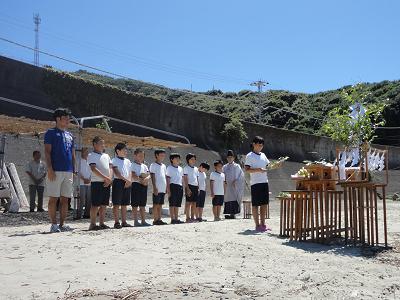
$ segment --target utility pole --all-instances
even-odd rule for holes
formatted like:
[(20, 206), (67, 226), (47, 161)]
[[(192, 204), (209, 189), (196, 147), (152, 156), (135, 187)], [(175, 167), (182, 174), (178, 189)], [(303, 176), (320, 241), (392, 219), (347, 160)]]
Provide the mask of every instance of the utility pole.
[(35, 66), (39, 66), (39, 24), (41, 23), (41, 19), (39, 15), (40, 14), (35, 14), (33, 18), (35, 26), (35, 30), (34, 28), (35, 34), (35, 39), (34, 58), (34, 64)]
[(260, 79), (260, 80), (252, 82), (252, 83), (249, 84), (252, 86), (257, 86), (258, 90), (259, 93), (263, 92), (262, 91), (263, 86), (266, 86), (268, 83), (269, 85), (269, 83)]
[[(258, 92), (259, 93), (261, 93), (263, 87), (269, 84), (269, 82), (260, 79), (257, 81), (253, 81), (255, 82), (250, 83), (250, 86), (257, 86)], [(257, 121), (259, 123), (261, 123), (262, 119), (262, 104), (261, 97), (259, 97), (259, 101), (256, 113)]]

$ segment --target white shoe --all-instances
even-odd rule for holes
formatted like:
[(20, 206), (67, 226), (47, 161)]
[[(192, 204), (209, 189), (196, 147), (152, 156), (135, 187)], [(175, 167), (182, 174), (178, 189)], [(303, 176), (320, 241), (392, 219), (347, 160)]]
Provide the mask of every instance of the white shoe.
[(62, 232), (66, 232), (73, 231), (73, 229), (67, 225), (62, 225), (64, 226), (59, 226), (59, 230)]
[(51, 233), (54, 233), (61, 232), (61, 231), (58, 225), (56, 224), (52, 224), (50, 230)]

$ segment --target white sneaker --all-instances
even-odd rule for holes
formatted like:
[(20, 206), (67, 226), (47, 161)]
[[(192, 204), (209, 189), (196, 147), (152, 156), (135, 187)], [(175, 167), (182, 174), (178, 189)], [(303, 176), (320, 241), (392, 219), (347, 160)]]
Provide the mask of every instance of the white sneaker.
[(61, 231), (58, 225), (56, 224), (52, 224), (50, 230), (51, 233), (61, 232)]
[(73, 231), (73, 229), (67, 225), (62, 225), (64, 226), (59, 226), (60, 231), (62, 232), (66, 232)]

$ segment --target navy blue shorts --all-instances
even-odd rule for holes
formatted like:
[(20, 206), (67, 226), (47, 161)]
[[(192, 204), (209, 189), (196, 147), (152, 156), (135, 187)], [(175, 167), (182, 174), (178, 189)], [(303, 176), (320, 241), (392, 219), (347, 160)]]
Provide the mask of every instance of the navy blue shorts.
[(112, 201), (113, 205), (130, 205), (131, 199), (131, 187), (125, 188), (125, 181), (121, 179), (115, 179), (113, 180), (112, 189)]
[(153, 204), (162, 205), (164, 204), (165, 193), (158, 193), (158, 195), (154, 195), (153, 193)]
[(213, 199), (212, 200), (212, 205), (215, 206), (222, 206), (224, 202), (224, 196), (222, 195), (215, 195)]
[(183, 188), (181, 185), (175, 184), (170, 184), (170, 196), (168, 200), (169, 200), (169, 206), (172, 207), (181, 207), (183, 195)]
[(191, 196), (186, 195), (186, 202), (197, 202), (199, 191), (199, 190), (198, 186), (190, 185), (188, 185), (189, 188), (191, 192)]
[(205, 201), (206, 195), (206, 191), (200, 190), (197, 200), (196, 207), (203, 208), (204, 208)]
[(104, 187), (104, 182), (92, 182), (91, 185), (91, 205), (94, 206), (107, 206), (109, 205), (110, 191), (110, 186), (106, 187)]
[(257, 184), (251, 185), (251, 198), (252, 206), (258, 206), (265, 205), (269, 204), (269, 188), (268, 183), (259, 183)]
[(137, 182), (133, 182), (131, 189), (131, 203), (132, 207), (145, 207), (147, 203), (147, 189), (148, 187)]

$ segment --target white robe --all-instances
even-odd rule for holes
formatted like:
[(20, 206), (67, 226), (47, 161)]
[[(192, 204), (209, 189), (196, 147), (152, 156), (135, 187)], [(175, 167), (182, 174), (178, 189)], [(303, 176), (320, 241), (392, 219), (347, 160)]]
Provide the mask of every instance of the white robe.
[(224, 202), (237, 201), (240, 208), (244, 192), (244, 173), (239, 164), (234, 162), (230, 164), (229, 163), (224, 165), (222, 170), (225, 175), (225, 179), (227, 184), (226, 188), (226, 192), (224, 198)]

